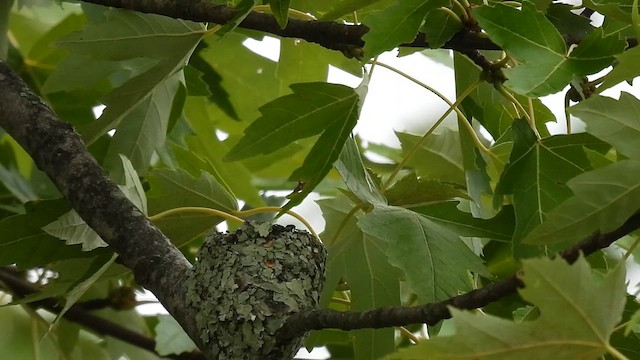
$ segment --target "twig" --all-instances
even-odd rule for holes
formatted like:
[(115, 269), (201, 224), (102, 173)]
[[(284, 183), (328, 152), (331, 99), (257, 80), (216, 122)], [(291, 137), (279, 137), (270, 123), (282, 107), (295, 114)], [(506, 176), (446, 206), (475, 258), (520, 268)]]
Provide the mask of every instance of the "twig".
[[(307, 331), (331, 328), (346, 330), (351, 330), (367, 328), (379, 328), (422, 323), (429, 325), (434, 325), (443, 320), (452, 317), (447, 307), (470, 310), (483, 307), (514, 293), (525, 285), (520, 279), (524, 273), (520, 271), (511, 277), (492, 283), (484, 287), (437, 303), (411, 307), (388, 307), (362, 312), (347, 311), (343, 312), (334, 310), (326, 309), (315, 310), (292, 315), (278, 333), (279, 339), (288, 339)], [(595, 234), (559, 254), (563, 258), (569, 263), (575, 262), (581, 252), (586, 256), (609, 246), (619, 238), (632, 232), (640, 227), (640, 212), (630, 217), (620, 228), (605, 234)]]

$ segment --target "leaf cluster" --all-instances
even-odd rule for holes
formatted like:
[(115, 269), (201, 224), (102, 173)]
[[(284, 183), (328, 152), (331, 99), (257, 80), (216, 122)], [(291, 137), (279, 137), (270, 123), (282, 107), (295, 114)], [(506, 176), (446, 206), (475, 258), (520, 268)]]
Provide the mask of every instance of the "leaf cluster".
[[(633, 232), (612, 246), (624, 253), (599, 251), (571, 266), (548, 257), (596, 233), (613, 232), (640, 210), (640, 136), (640, 100), (628, 92), (612, 99), (602, 92), (638, 76), (638, 50), (629, 39), (640, 36), (637, 4), (633, 0), (586, 1), (578, 8), (546, 0), (514, 2), (439, 0), (384, 0), (270, 1), (263, 5), (253, 1), (214, 2), (237, 10), (224, 26), (84, 3), (55, 6), (34, 1), (0, 4), (1, 57), (47, 102), (60, 118), (75, 127), (102, 168), (132, 202), (191, 260), (217, 225), (237, 226), (232, 217), (271, 211), (281, 215), (316, 194), (325, 226), (319, 237), (328, 250), (324, 291), (317, 296), (321, 307), (344, 311), (363, 311), (389, 306), (418, 306), (442, 301), (524, 271), (524, 289), (473, 314), (452, 309), (453, 320), (426, 329), (421, 325), (352, 331), (322, 330), (310, 334), (306, 346), (326, 346), (334, 358), (395, 359), (471, 357), (493, 359), (552, 358), (631, 358), (640, 353), (636, 330), (638, 303), (626, 294), (623, 266), (616, 264), (636, 254), (637, 236)], [(137, 286), (128, 269), (118, 264), (113, 252), (69, 205), (13, 138), (0, 129), (0, 266), (15, 266), (43, 285), (40, 293), (18, 301), (23, 304), (51, 297), (65, 300), (63, 313), (78, 303), (103, 297), (116, 285)], [(421, 128), (395, 132), (399, 147), (379, 144), (358, 137), (357, 130), (363, 107), (395, 105), (367, 103), (367, 92), (384, 64), (377, 63), (379, 55), (422, 37), (435, 49), (466, 35), (486, 37), (501, 51), (462, 50), (445, 56), (454, 76), (455, 99), (443, 98), (449, 109), (445, 114), (424, 113)], [(0, 309), (0, 318), (15, 325), (4, 347), (8, 358), (25, 358), (24, 349), (74, 359), (90, 353), (103, 360), (122, 353), (133, 359), (151, 359), (193, 350), (194, 345), (170, 318), (104, 310), (105, 317), (157, 340), (155, 355), (105, 336), (102, 346), (95, 337), (59, 315), (55, 326), (27, 329), (30, 319), (42, 320), (39, 314), (8, 305)], [(369, 30), (361, 39), (364, 45), (344, 54), (298, 39), (243, 28), (243, 21), (256, 13), (270, 14), (283, 34), (295, 18), (366, 25)], [(567, 94), (565, 127), (540, 98), (562, 92)], [(215, 275), (202, 273), (215, 297), (231, 274), (220, 268)], [(327, 81), (336, 69), (360, 78), (356, 87)], [(436, 50), (402, 49), (399, 56), (437, 58)], [(249, 44), (275, 42), (276, 55), (262, 56)], [(46, 341), (21, 346), (30, 335), (47, 333)], [(430, 84), (392, 68), (398, 74), (431, 91)], [(602, 25), (594, 26), (588, 17), (594, 10), (605, 17)], [(456, 119), (441, 126), (450, 112)]]

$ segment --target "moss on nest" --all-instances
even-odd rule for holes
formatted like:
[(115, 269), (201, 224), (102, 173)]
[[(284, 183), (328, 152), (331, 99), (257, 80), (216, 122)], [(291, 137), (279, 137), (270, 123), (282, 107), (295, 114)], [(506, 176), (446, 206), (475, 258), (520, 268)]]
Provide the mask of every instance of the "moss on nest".
[(290, 314), (317, 307), (324, 280), (326, 252), (319, 240), (305, 231), (296, 230), (292, 225), (286, 227), (256, 222), (248, 222), (233, 233), (216, 233), (208, 237), (198, 253), (198, 261), (188, 275), (187, 305), (195, 308), (197, 312), (196, 322), (206, 349), (202, 349), (209, 357), (218, 359), (291, 359), (304, 341), (304, 335), (285, 344), (277, 344), (274, 335)]

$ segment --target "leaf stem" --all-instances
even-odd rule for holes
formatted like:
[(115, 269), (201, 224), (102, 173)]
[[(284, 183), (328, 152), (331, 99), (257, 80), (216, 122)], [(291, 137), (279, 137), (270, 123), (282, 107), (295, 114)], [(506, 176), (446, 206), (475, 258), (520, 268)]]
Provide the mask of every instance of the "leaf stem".
[[(261, 207), (253, 209), (242, 211), (233, 211), (234, 215), (242, 217), (245, 217), (257, 214), (266, 213), (278, 213), (282, 211), (282, 208), (278, 207)], [(309, 231), (314, 237), (319, 238), (317, 234), (309, 223), (304, 217), (293, 211), (288, 210), (284, 212), (298, 220), (305, 225)]]
[[(304, 20), (307, 20), (314, 21), (318, 19), (312, 15), (309, 14), (301, 11), (289, 8), (287, 13), (293, 17)], [(252, 8), (252, 11), (262, 12), (272, 14), (271, 10), (270, 5), (257, 5)]]
[(467, 7), (466, 7), (460, 2), (456, 0), (452, 0), (452, 5), (460, 9), (464, 20), (468, 20), (469, 19)]
[(231, 214), (225, 212), (220, 210), (204, 207), (178, 207), (180, 208), (175, 208), (164, 211), (149, 217), (150, 220), (155, 221), (165, 217), (177, 214), (191, 212), (195, 213), (199, 213), (221, 217), (226, 220), (240, 223), (240, 224), (244, 223), (244, 220)]
[(340, 234), (344, 229), (345, 228), (347, 223), (350, 218), (354, 216), (357, 211), (365, 207), (368, 204), (362, 203), (356, 205), (345, 215), (333, 237), (324, 245), (327, 247), (329, 247), (336, 242), (337, 239)]
[(339, 298), (335, 297), (332, 297), (331, 300), (332, 303), (349, 306), (351, 305), (351, 301), (348, 299)]
[[(461, 19), (455, 12), (450, 9), (446, 7), (439, 7), (441, 8), (436, 9), (445, 13), (454, 21), (458, 24), (462, 24), (463, 23)], [(463, 12), (464, 15), (465, 13), (465, 16), (462, 16), (466, 18), (466, 12)]]
[(614, 347), (609, 344), (607, 344), (606, 347), (607, 351), (615, 358), (619, 360), (629, 360), (625, 355), (620, 352)]
[(529, 124), (532, 130), (536, 135), (539, 140), (541, 137), (533, 121), (531, 116), (528, 112), (516, 98), (505, 88), (501, 82), (495, 82), (494, 85), (495, 89), (515, 106), (523, 115)]
[[(453, 110), (457, 110), (457, 108), (464, 99), (473, 91), (478, 87), (482, 80), (479, 79), (466, 89), (461, 94), (454, 103), (451, 103), (443, 96), (438, 95), (450, 105), (449, 108), (433, 125), (409, 151), (397, 165), (389, 177), (382, 186), (380, 190), (383, 192), (391, 185), (394, 179), (406, 164), (417, 152), (426, 140), (444, 120)], [(440, 94), (432, 90), (436, 95)], [(429, 86), (428, 90), (432, 89)]]
[(625, 253), (623, 257), (623, 260), (627, 260), (629, 257), (636, 249), (640, 243), (640, 237), (638, 238), (637, 238)]
[(416, 344), (420, 343), (420, 339), (417, 337), (406, 328), (403, 326), (398, 327), (399, 331), (400, 329), (400, 334), (405, 337), (412, 341), (415, 345)]

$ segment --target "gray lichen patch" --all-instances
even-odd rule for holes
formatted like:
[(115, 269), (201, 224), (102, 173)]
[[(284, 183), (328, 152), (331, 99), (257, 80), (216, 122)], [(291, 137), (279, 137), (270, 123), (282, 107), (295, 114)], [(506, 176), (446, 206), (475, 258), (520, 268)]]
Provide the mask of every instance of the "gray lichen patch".
[(297, 230), (292, 226), (271, 225), (267, 223), (248, 222), (233, 233), (216, 233), (208, 237), (198, 253), (198, 261), (187, 276), (187, 306), (193, 307), (197, 311), (196, 323), (206, 348), (202, 350), (212, 359), (291, 359), (302, 344), (305, 334), (285, 344), (276, 344), (275, 334), (290, 314), (317, 307), (324, 280), (326, 252), (320, 241), (308, 232)]

